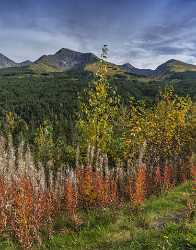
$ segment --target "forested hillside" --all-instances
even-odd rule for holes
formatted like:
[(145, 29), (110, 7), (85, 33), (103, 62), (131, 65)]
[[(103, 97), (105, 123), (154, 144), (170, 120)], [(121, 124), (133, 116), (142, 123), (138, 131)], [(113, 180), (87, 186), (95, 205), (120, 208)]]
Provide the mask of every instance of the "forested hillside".
[[(40, 73), (36, 71), (31, 71), (30, 69), (16, 67), (18, 68), (12, 68), (0, 70), (0, 110), (1, 114), (6, 111), (13, 111), (27, 121), (33, 121), (37, 123), (45, 118), (49, 118), (54, 116), (63, 114), (67, 117), (68, 113), (72, 115), (76, 110), (77, 98), (93, 79), (93, 71), (77, 70), (59, 73)], [(182, 96), (189, 95), (194, 101), (196, 98), (196, 73), (189, 72), (179, 73), (172, 73), (168, 78), (163, 80), (140, 76), (138, 76), (117, 70), (113, 70), (111, 74), (108, 74), (108, 79), (112, 87), (117, 90), (118, 94), (122, 97), (122, 101), (128, 103), (129, 96), (133, 96), (138, 100), (145, 100), (150, 104), (154, 103), (159, 94), (160, 90), (167, 86), (173, 86), (176, 93)], [(109, 73), (111, 70), (109, 67)]]

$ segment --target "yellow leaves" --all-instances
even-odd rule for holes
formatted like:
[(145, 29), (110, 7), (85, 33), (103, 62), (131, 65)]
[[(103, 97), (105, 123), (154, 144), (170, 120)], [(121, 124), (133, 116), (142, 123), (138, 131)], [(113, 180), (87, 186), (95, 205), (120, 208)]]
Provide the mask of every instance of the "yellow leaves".
[(108, 93), (107, 94), (108, 90), (108, 89), (106, 85), (101, 83), (98, 83), (96, 86), (95, 93), (96, 91), (96, 96), (99, 97), (103, 97), (101, 98), (106, 97), (107, 97)]
[(126, 128), (126, 132), (124, 134), (125, 155), (135, 155), (135, 157), (138, 157), (139, 151), (142, 144), (146, 140), (148, 147), (147, 145), (146, 152), (148, 158), (150, 153), (164, 157), (172, 156), (179, 154), (180, 150), (183, 150), (188, 142), (190, 146), (191, 138), (191, 134), (188, 129), (188, 118), (190, 115), (189, 111), (191, 103), (189, 98), (180, 97), (174, 96), (172, 91), (168, 90), (169, 92), (166, 90), (163, 95), (161, 100), (150, 110), (141, 106), (137, 106), (141, 104), (132, 101), (130, 110), (129, 119), (125, 119), (128, 124)]
[(34, 140), (36, 147), (37, 155), (38, 159), (43, 161), (47, 161), (53, 158), (53, 152), (55, 145), (53, 138), (53, 132), (52, 128), (48, 123), (46, 120), (37, 130), (36, 135)]
[(10, 128), (12, 131), (14, 129), (15, 125), (15, 120), (14, 113), (10, 112), (7, 112), (6, 115), (6, 121), (9, 129)]
[[(77, 124), (79, 135), (80, 144), (87, 148), (89, 144), (94, 146), (102, 150), (102, 152), (106, 152), (109, 150), (112, 140), (114, 121), (118, 111), (118, 99), (116, 96), (112, 95), (110, 89), (107, 78), (107, 65), (102, 58), (99, 63), (98, 68), (94, 82), (94, 84), (90, 86), (90, 88), (85, 92), (86, 96), (85, 95), (87, 101), (81, 103), (80, 118)], [(116, 95), (115, 91), (112, 92)]]

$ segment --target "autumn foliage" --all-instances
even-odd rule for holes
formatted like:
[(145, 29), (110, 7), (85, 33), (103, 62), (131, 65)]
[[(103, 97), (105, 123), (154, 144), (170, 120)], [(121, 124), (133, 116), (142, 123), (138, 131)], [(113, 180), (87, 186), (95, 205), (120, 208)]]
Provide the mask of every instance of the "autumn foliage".
[(163, 175), (162, 177), (158, 166), (155, 170), (154, 180), (152, 183), (153, 187), (147, 182), (147, 166), (143, 165), (138, 168), (136, 176), (127, 176), (127, 172), (120, 171), (115, 173), (111, 170), (104, 174), (100, 169), (95, 169), (90, 166), (82, 167), (78, 166), (75, 170), (70, 170), (59, 176), (55, 183), (50, 183), (50, 189), (41, 172), (35, 170), (32, 177), (31, 169), (27, 168), (24, 175), (16, 173), (14, 177), (8, 176), (2, 176), (0, 180), (0, 228), (1, 232), (9, 232), (19, 243), (23, 249), (30, 249), (34, 244), (41, 245), (42, 241), (42, 231), (46, 227), (49, 239), (53, 233), (53, 225), (55, 220), (60, 214), (64, 214), (75, 222), (77, 218), (77, 208), (83, 208), (88, 209), (98, 207), (105, 207), (111, 205), (117, 205), (125, 201), (129, 201), (133, 206), (142, 204), (147, 196), (149, 188), (153, 188), (160, 187), (160, 191), (171, 187), (173, 184), (172, 166), (165, 166)]
[(95, 80), (86, 93), (85, 101), (80, 104), (80, 110), (74, 131), (76, 131), (71, 145), (62, 139), (63, 133), (58, 137), (60, 127), (56, 132), (49, 121), (45, 121), (37, 128), (32, 141), (32, 134), (29, 140), (24, 136), (28, 129), (24, 123), (23, 131), (18, 132), (21, 125), (21, 120), (9, 111), (5, 118), (4, 136), (0, 136), (0, 233), (6, 233), (17, 241), (22, 249), (30, 249), (35, 245), (41, 245), (44, 231), (44, 238), (53, 236), (55, 220), (60, 216), (66, 216), (73, 224), (79, 221), (78, 210), (120, 205), (127, 203), (131, 206), (139, 206), (151, 195), (157, 195), (175, 185), (188, 179), (192, 172), (192, 178), (195, 178), (195, 166), (191, 170), (190, 158), (194, 137), (193, 132), (195, 131), (190, 113), (192, 103), (190, 98), (176, 97), (171, 89), (166, 89), (162, 94), (159, 102), (149, 109), (144, 103), (137, 102), (133, 97), (127, 106), (123, 106), (116, 92), (111, 90), (107, 78), (107, 65), (104, 61), (108, 46), (104, 46), (103, 55), (99, 63)]
[(147, 189), (146, 184), (146, 170), (145, 166), (141, 166), (138, 171), (137, 176), (135, 182), (135, 187), (134, 200), (134, 204), (138, 205), (139, 204), (143, 203), (145, 198), (146, 190), (147, 192), (146, 187)]

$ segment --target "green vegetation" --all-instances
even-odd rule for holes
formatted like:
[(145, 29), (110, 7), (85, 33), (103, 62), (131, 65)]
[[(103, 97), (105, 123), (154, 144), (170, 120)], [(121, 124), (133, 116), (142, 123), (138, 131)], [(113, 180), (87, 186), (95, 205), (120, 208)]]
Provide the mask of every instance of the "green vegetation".
[[(77, 96), (81, 94), (83, 90), (87, 87), (89, 82), (93, 80), (93, 73), (98, 68), (92, 69), (93, 65), (88, 65), (87, 71), (56, 72), (60, 71), (54, 68), (50, 69), (51, 66), (34, 64), (29, 66), (4, 69), (0, 69), (0, 100), (1, 114), (6, 111), (12, 111), (25, 120), (38, 124), (46, 118), (53, 120), (55, 116), (60, 116), (60, 114), (70, 120), (76, 111), (77, 105)], [(118, 94), (122, 97), (122, 101), (127, 103), (130, 96), (134, 96), (138, 100), (146, 100), (150, 105), (154, 102), (159, 94), (160, 90), (166, 86), (171, 85), (174, 87), (175, 93), (181, 96), (190, 96), (194, 101), (196, 98), (196, 74), (193, 72), (188, 72), (171, 73), (166, 79), (160, 80), (147, 77), (140, 77), (124, 72), (116, 66), (108, 63), (108, 78), (110, 86), (116, 90)]]
[[(196, 219), (194, 212), (194, 191), (192, 182), (187, 182), (174, 189), (162, 194), (159, 198), (153, 197), (148, 200), (141, 206), (135, 209), (129, 204), (121, 208), (114, 207), (85, 211), (80, 211), (80, 215), (83, 223), (78, 227), (73, 225), (70, 221), (63, 217), (59, 217), (55, 225), (56, 232), (49, 241), (45, 241), (43, 245), (40, 249), (43, 250), (48, 249), (55, 250), (60, 249), (85, 250), (104, 250), (108, 249), (117, 250), (124, 250), (128, 249), (139, 250), (147, 249), (151, 250), (161, 250), (165, 249), (170, 250), (195, 249), (196, 245), (195, 237)], [(9, 240), (2, 236), (0, 240), (0, 249), (7, 250), (17, 249), (16, 245), (13, 241)]]
[[(191, 178), (195, 170), (193, 166), (195, 154), (195, 94), (193, 85), (192, 98), (188, 96), (189, 87), (182, 96), (175, 94), (185, 90), (181, 87), (175, 92), (181, 81), (169, 74), (163, 80), (136, 76), (122, 71), (107, 63), (107, 46), (103, 47), (101, 59), (96, 63), (96, 72), (82, 71), (56, 72), (44, 65), (37, 67), (31, 65), (18, 71), (1, 71), (0, 78), (0, 141), (0, 154), (1, 158), (0, 171), (0, 228), (2, 249), (34, 249), (155, 249), (191, 249), (195, 246), (194, 233), (195, 220)], [(171, 191), (171, 187), (182, 185)], [(174, 85), (168, 87), (168, 82)]]
[(166, 193), (162, 194), (160, 198), (154, 197), (145, 202), (142, 206), (135, 210), (128, 205), (119, 209), (115, 208), (110, 208), (85, 212), (83, 216), (84, 225), (80, 228), (75, 230), (61, 220), (59, 224), (56, 225), (59, 231), (46, 245), (46, 247), (41, 249), (78, 249), (98, 249), (102, 250), (109, 249), (124, 250), (129, 249), (138, 250), (142, 249), (151, 250), (165, 249), (169, 250), (192, 249), (196, 247), (195, 235), (196, 217), (192, 217), (194, 212), (192, 207), (191, 211), (187, 206), (188, 202), (193, 202), (193, 198), (194, 196), (191, 182), (188, 182)]
[[(12, 134), (14, 145), (20, 144), (21, 137), (25, 143), (30, 145), (37, 161), (41, 161), (45, 165), (52, 160), (56, 170), (61, 163), (72, 167), (75, 163), (74, 159), (79, 146), (81, 160), (88, 158), (88, 152), (89, 145), (97, 153), (105, 154), (110, 161), (110, 167), (120, 166), (126, 169), (130, 167), (135, 171), (141, 162), (151, 166), (152, 170), (159, 164), (162, 168), (168, 164), (175, 164), (176, 172), (180, 170), (182, 163), (186, 165), (190, 161), (193, 145), (195, 129), (191, 97), (176, 96), (174, 87), (166, 87), (156, 82), (149, 82), (147, 78), (141, 77), (136, 80), (137, 77), (126, 73), (111, 76), (109, 66), (105, 61), (107, 57), (107, 46), (101, 58), (97, 63), (97, 72), (93, 74), (85, 71), (76, 71), (53, 73), (42, 75), (38, 72), (33, 76), (13, 75), (0, 77), (0, 116), (2, 120), (1, 126), (2, 134), (8, 137), (7, 130), (9, 126), (6, 119), (7, 113), (12, 112), (14, 119), (14, 129), (8, 132)], [(48, 124), (49, 131), (44, 127)], [(164, 89), (159, 94), (160, 88)], [(48, 132), (51, 140), (48, 139)]]

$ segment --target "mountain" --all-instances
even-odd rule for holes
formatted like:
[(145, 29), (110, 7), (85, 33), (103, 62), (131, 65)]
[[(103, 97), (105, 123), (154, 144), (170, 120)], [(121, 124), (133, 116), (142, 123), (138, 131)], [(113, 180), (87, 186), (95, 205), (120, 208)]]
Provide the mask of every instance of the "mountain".
[(4, 68), (13, 67), (17, 66), (17, 63), (16, 63), (7, 57), (0, 53), (0, 69)]
[(162, 64), (156, 68), (155, 72), (154, 70), (154, 75), (157, 76), (165, 76), (169, 74), (176, 73), (191, 72), (195, 72), (196, 74), (196, 65), (188, 64), (178, 60), (172, 59), (166, 62), (167, 63)]
[[(29, 72), (31, 71), (35, 73), (39, 73), (60, 72), (70, 70), (81, 69), (85, 69), (86, 66), (90, 64), (96, 63), (99, 59), (92, 53), (83, 53), (63, 48), (62, 48), (54, 54), (48, 55), (44, 55), (34, 62), (32, 62), (28, 60), (20, 63), (16, 63), (5, 56), (1, 54), (0, 55), (0, 69), (4, 69), (10, 68), (10, 67), (14, 68), (11, 70), (12, 74), (14, 71), (19, 72)], [(11, 69), (8, 69), (9, 73)], [(6, 70), (2, 71), (8, 73), (5, 71)], [(20, 70), (17, 68), (21, 68)]]
[(27, 61), (24, 61), (18, 64), (18, 66), (24, 67), (27, 66), (31, 65), (33, 62), (29, 60), (25, 60)]
[(129, 63), (128, 63), (121, 65), (121, 68), (129, 73), (130, 73), (141, 76), (149, 76), (153, 74), (154, 72), (153, 70), (149, 69), (140, 69), (135, 67)]
[(52, 55), (44, 55), (34, 62), (34, 64), (43, 64), (54, 67), (60, 70), (61, 71), (65, 71), (73, 69), (78, 69), (83, 68), (88, 64), (94, 63), (99, 60), (98, 59), (94, 54), (90, 53), (84, 53), (73, 51), (68, 49), (62, 48), (54, 54)]
[[(85, 70), (93, 72), (96, 72), (97, 67), (97, 63), (100, 59), (92, 53), (83, 53), (71, 50), (66, 48), (62, 48), (54, 54), (44, 55), (34, 62), (28, 60), (20, 63), (16, 63), (8, 58), (2, 54), (0, 54), (0, 67), (1, 71), (0, 74), (14, 74), (15, 71), (18, 74), (24, 73), (25, 74), (40, 74), (55, 73), (62, 72), (70, 70)], [(172, 78), (181, 79), (185, 77), (186, 79), (191, 78), (196, 79), (196, 65), (188, 64), (178, 60), (172, 59), (157, 67), (155, 70), (149, 69), (143, 69), (137, 68), (132, 65), (128, 63), (121, 65), (116, 65), (107, 61), (109, 75), (119, 75), (130, 74), (134, 77), (143, 77), (153, 79), (161, 79)]]
[(17, 63), (15, 62), (4, 55), (0, 53), (0, 69), (4, 69), (14, 67), (22, 67), (29, 66), (29, 65), (33, 63), (29, 60), (23, 61), (25, 62)]
[(187, 72), (191, 72), (196, 74), (196, 65), (189, 64), (178, 60), (172, 59), (171, 59), (157, 67), (155, 70), (147, 69), (142, 69), (136, 68), (130, 64), (128, 63), (121, 65), (121, 68), (125, 70), (126, 72), (134, 74), (140, 76), (154, 77), (159, 78), (163, 78), (171, 76), (173, 74), (178, 74)]

